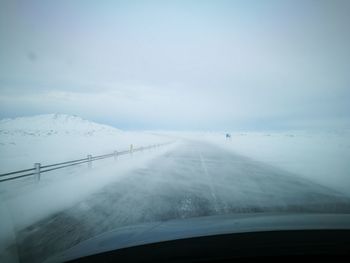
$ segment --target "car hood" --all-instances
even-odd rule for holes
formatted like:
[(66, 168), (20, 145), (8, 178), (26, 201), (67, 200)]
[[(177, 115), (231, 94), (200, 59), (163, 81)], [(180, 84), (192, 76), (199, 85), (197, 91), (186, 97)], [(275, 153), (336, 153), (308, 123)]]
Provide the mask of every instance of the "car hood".
[(255, 214), (240, 214), (217, 216), (210, 216), (173, 220), (140, 224), (123, 227), (105, 233), (88, 240), (84, 241), (73, 247), (49, 259), (45, 262), (62, 262), (118, 249), (159, 242), (196, 237), (225, 234), (268, 231), (291, 230), (326, 230), (335, 229), (339, 230), (346, 229), (350, 229), (350, 214), (275, 214), (257, 213)]

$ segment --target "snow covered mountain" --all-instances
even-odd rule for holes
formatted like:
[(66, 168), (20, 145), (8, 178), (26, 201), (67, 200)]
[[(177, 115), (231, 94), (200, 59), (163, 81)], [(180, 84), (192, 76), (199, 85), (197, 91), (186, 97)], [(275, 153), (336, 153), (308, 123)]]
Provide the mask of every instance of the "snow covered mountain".
[(96, 133), (100, 133), (117, 134), (121, 132), (121, 131), (117, 129), (110, 126), (95, 123), (81, 118), (77, 116), (68, 115), (64, 114), (46, 114), (29, 117), (22, 117), (11, 119), (6, 119), (0, 120), (0, 136), (4, 134), (13, 134), (33, 136), (48, 136), (58, 134), (73, 134), (80, 135), (91, 136)]

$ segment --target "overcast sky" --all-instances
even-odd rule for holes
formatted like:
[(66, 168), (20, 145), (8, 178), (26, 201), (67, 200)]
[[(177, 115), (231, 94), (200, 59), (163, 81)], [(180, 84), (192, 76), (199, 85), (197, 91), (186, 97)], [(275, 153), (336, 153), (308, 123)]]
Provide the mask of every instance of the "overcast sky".
[(238, 129), (242, 130), (350, 128), (350, 1), (296, 1), (219, 1), (71, 1), (0, 0), (0, 118), (47, 113), (60, 113), (73, 114), (126, 129), (148, 129), (217, 130)]

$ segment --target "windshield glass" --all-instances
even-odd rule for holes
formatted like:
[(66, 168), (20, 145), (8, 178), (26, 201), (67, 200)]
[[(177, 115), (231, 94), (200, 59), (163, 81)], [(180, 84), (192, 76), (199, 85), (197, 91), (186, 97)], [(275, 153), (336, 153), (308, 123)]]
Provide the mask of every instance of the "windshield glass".
[(323, 213), (342, 214), (350, 212), (350, 77), (349, 72), (350, 50), (350, 1), (335, 0), (331, 1), (238, 1), (79, 1), (1, 0), (0, 8), (0, 262), (42, 262), (84, 241), (112, 230), (149, 223), (191, 219), (200, 217), (249, 215)]

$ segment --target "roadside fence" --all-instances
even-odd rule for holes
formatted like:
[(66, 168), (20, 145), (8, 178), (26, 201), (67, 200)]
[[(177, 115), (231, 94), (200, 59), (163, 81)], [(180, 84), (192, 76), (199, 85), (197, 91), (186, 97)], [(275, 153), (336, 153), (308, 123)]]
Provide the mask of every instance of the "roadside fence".
[(40, 182), (41, 174), (52, 171), (73, 166), (82, 164), (87, 163), (89, 168), (93, 167), (92, 166), (92, 162), (108, 158), (114, 158), (114, 160), (117, 160), (118, 156), (129, 154), (131, 154), (135, 152), (142, 151), (167, 145), (173, 142), (167, 142), (167, 143), (148, 145), (150, 146), (134, 148), (133, 144), (131, 144), (128, 150), (120, 151), (116, 151), (107, 154), (96, 156), (89, 155), (85, 158), (46, 165), (41, 165), (41, 163), (35, 163), (33, 168), (25, 169), (6, 173), (0, 174), (0, 183), (2, 182), (14, 180), (30, 176), (34, 176)]

